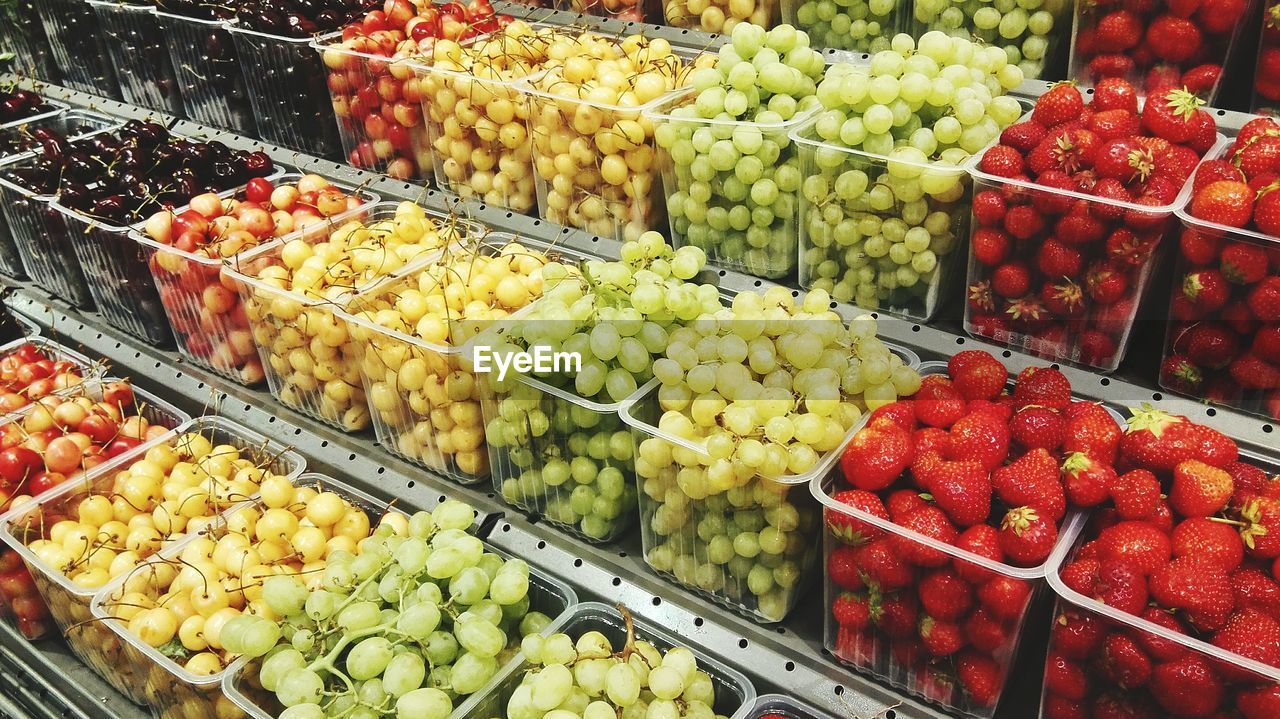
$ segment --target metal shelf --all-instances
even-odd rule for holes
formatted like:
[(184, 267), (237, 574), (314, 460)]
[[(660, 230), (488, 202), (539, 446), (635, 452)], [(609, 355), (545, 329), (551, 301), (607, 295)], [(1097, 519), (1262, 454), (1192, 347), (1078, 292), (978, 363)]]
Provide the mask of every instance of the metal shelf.
[[(38, 717), (51, 719), (149, 719), (150, 713), (121, 696), (75, 657), (60, 640), (52, 639), (30, 642), (23, 638), (9, 621), (0, 623), (0, 675), (4, 676), (3, 692), (7, 694), (10, 703), (19, 709), (16, 717)], [(0, 716), (7, 717), (12, 709), (0, 703)]]

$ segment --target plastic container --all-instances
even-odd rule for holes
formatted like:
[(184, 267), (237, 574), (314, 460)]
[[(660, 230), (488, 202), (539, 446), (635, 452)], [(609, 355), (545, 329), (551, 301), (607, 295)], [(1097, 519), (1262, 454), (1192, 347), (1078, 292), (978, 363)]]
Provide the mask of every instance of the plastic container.
[(41, 106), (38, 111), (25, 117), (2, 124), (0, 124), (0, 130), (10, 128), (21, 126), (29, 123), (36, 122), (53, 118), (65, 113), (71, 108), (65, 103), (45, 98), (41, 98)]
[[(777, 715), (790, 719), (836, 719), (844, 714), (835, 714), (830, 710), (820, 709), (813, 705), (790, 696), (779, 694), (768, 694), (757, 697), (751, 712), (747, 715), (747, 719), (762, 719), (767, 716)], [(833, 711), (843, 712), (848, 709), (843, 706)]]
[[(205, 254), (188, 252), (155, 241), (136, 228), (129, 231), (150, 271), (178, 349), (185, 360), (238, 383), (251, 386), (262, 381), (263, 373), (251, 330), (235, 281), (223, 272), (225, 264), (237, 265), (238, 258), (263, 246), (285, 242), (299, 233), (272, 238), (228, 258), (212, 257)], [(378, 203), (380, 196), (343, 183), (332, 183), (347, 193), (358, 194), (365, 204)], [(296, 183), (302, 174), (287, 173), (272, 179), (277, 186)], [(245, 191), (241, 188), (221, 194), (243, 200)], [(188, 207), (173, 210), (175, 215), (181, 215)], [(336, 214), (335, 219), (360, 211)]]
[[(95, 361), (83, 354), (53, 340), (38, 336), (39, 327), (35, 325), (36, 332), (0, 346), (0, 358), (5, 358), (16, 350), (27, 344), (33, 344), (44, 357), (55, 362), (64, 361), (71, 363), (83, 382), (98, 380), (106, 370), (104, 361)], [(54, 390), (45, 394), (64, 395), (76, 395), (80, 390), (76, 385), (59, 390)], [(15, 313), (10, 314), (25, 327), (29, 327), (28, 321)], [(32, 400), (13, 411), (21, 413), (28, 408)], [(25, 397), (30, 397), (28, 390), (31, 385), (17, 392)], [(0, 415), (0, 424), (4, 416)]]
[[(653, 124), (644, 120), (644, 113), (664, 112), (691, 89), (679, 89), (639, 106), (607, 105), (557, 95), (535, 87), (545, 71), (519, 83), (530, 99), (529, 133), (532, 137), (535, 178), (540, 216), (548, 221), (621, 241), (635, 240), (646, 230), (665, 225), (665, 207), (659, 171), (654, 160)], [(605, 163), (620, 167), (621, 184), (606, 182), (601, 171)], [(615, 137), (609, 152), (602, 152), (596, 143), (596, 136)], [(575, 140), (581, 140), (578, 158), (569, 151)], [(579, 127), (593, 131), (580, 132)]]
[(0, 7), (0, 52), (14, 53), (13, 70), (17, 73), (55, 83), (59, 81), (59, 74), (51, 49), (38, 13), (36, 0), (17, 0)]
[(431, 166), (430, 141), (423, 116), (423, 96), (410, 58), (388, 56), (356, 51), (343, 46), (341, 31), (317, 37), (310, 45), (318, 52), (327, 72), (327, 82), (345, 162), (359, 169), (384, 174), (399, 180), (423, 180), (429, 176)]
[(639, 23), (662, 23), (662, 12), (648, 4), (656, 0), (551, 0), (548, 4), (560, 11)]
[(1028, 79), (1060, 80), (1066, 77), (1065, 56), (1061, 44), (1072, 36), (1072, 14), (1075, 3), (1070, 0), (1032, 0), (1028, 2), (988, 2), (981, 0), (916, 0), (911, 4), (912, 24), (907, 31), (917, 38), (929, 31), (938, 30), (953, 36), (976, 41), (1005, 50), (1010, 62), (1019, 65)]
[(151, 6), (144, 4), (131, 4), (109, 0), (85, 0), (97, 15), (100, 27), (105, 36), (108, 55), (114, 66), (122, 97), (127, 102), (161, 112), (181, 117), (183, 112), (182, 98), (162, 31)]
[[(649, 642), (664, 653), (674, 647), (686, 647), (696, 656), (698, 669), (708, 674), (715, 689), (715, 704), (712, 708), (716, 715), (734, 719), (746, 719), (756, 699), (756, 690), (747, 677), (740, 671), (727, 665), (684, 637), (674, 636), (660, 626), (642, 617), (632, 615), (631, 622), (635, 639)], [(605, 635), (616, 650), (625, 645), (627, 634), (626, 621), (617, 607), (597, 602), (584, 602), (573, 607), (569, 612), (547, 628), (546, 635), (564, 633), (575, 640), (588, 632), (597, 631)], [(521, 654), (509, 664), (483, 689), (455, 711), (450, 719), (505, 719), (507, 702), (522, 679), (529, 664)]]
[(910, 18), (910, 0), (789, 0), (781, 0), (782, 17), (784, 22), (808, 33), (814, 48), (827, 48), (856, 53), (873, 53), (890, 48), (890, 41), (894, 35), (906, 31)]
[[(93, 308), (93, 300), (79, 262), (76, 258), (69, 227), (65, 215), (51, 207), (56, 196), (37, 194), (0, 176), (0, 209), (4, 213), (10, 236), (20, 259), (24, 273), (35, 285), (51, 295), (81, 309)], [(35, 154), (29, 153), (0, 162), (0, 171), (26, 165), (34, 160)]]
[[(275, 719), (282, 709), (271, 693), (261, 688), (257, 680), (257, 662), (239, 659), (225, 673), (222, 688), (228, 698), (253, 719)], [(546, 573), (530, 562), (529, 585), (530, 611), (538, 611), (551, 617), (552, 621), (542, 633), (549, 634), (566, 621), (580, 605), (575, 592), (569, 585)], [(485, 687), (469, 697), (456, 699), (449, 719), (462, 719), (467, 716), (464, 708), (484, 695), (487, 689), (494, 684), (492, 679)], [(495, 677), (501, 677), (524, 659), (516, 650), (515, 655), (500, 665)], [(515, 557), (486, 543), (486, 552), (496, 554), (506, 559)], [(519, 648), (518, 643), (499, 654), (500, 658)]]
[[(882, 311), (916, 321), (928, 321), (938, 312), (940, 299), (949, 297), (963, 258), (963, 241), (967, 234), (971, 182), (963, 166), (913, 163), (823, 142), (813, 130), (816, 119), (793, 130), (789, 135), (799, 148), (802, 181), (798, 224), (800, 241), (799, 284), (804, 289), (826, 289), (836, 301), (849, 302), (867, 310)], [(913, 246), (905, 244), (907, 234), (913, 235)], [(890, 182), (901, 187), (896, 194), (890, 187)], [(886, 235), (902, 240), (891, 243)]]
[[(348, 433), (366, 428), (372, 422), (361, 377), (361, 348), (351, 340), (347, 321), (337, 316), (332, 309), (344, 310), (363, 292), (387, 279), (382, 276), (356, 288), (331, 288), (333, 299), (325, 299), (279, 288), (257, 277), (267, 266), (282, 265), (283, 243), (275, 243), (241, 256), (238, 267), (228, 271), (237, 283), (272, 395), (283, 404)], [(362, 216), (366, 226), (396, 217), (397, 202), (381, 202), (360, 209), (355, 216), (334, 218), (305, 229), (297, 239), (313, 245), (328, 241), (330, 234)], [(413, 262), (424, 261), (442, 248), (424, 246)], [(441, 224), (453, 222), (443, 214), (428, 210), (427, 217)], [(461, 225), (465, 232), (474, 231), (469, 223)], [(396, 271), (407, 272), (413, 263)]]
[(501, 383), (492, 373), (488, 378), (491, 389), (483, 397), (482, 404), (494, 489), (508, 503), (588, 543), (609, 543), (628, 533), (637, 518), (637, 488), (634, 482), (636, 439), (619, 415), (623, 403), (597, 403), (529, 376), (512, 373)]
[(23, 330), (23, 336), (28, 339), (36, 338), (41, 336), (43, 331), (40, 325), (26, 316), (11, 310), (8, 313)]
[[(5, 159), (33, 149), (39, 144), (31, 137), (30, 132), (38, 128), (46, 128), (56, 132), (68, 140), (74, 140), (89, 133), (119, 127), (119, 120), (91, 111), (76, 109), (41, 119), (25, 121), (21, 124), (0, 129), (0, 164)], [(3, 214), (0, 214), (0, 274), (15, 279), (26, 279), (26, 274), (18, 249)]]
[(726, 35), (731, 32), (733, 26), (743, 21), (769, 29), (778, 24), (780, 13), (779, 0), (753, 0), (734, 2), (727, 0), (648, 0), (652, 5), (650, 11), (650, 16), (657, 16), (651, 21), (662, 23), (670, 26)]
[[(810, 472), (774, 477), (758, 475), (725, 492), (696, 496), (688, 492), (679, 471), (703, 472), (714, 461), (700, 443), (672, 435), (657, 428), (661, 410), (657, 398), (657, 387), (652, 384), (623, 401), (619, 416), (633, 430), (638, 457), (649, 457), (646, 442), (656, 442), (659, 455), (668, 451), (672, 457), (664, 467), (652, 459), (637, 467), (641, 539), (647, 565), (663, 577), (760, 622), (780, 622), (796, 604), (813, 575), (820, 547), (816, 541), (821, 517), (817, 501), (805, 486), (839, 472), (840, 448), (823, 454)], [(759, 539), (759, 534), (768, 529), (778, 530), (781, 552), (758, 551), (750, 557), (736, 551), (737, 538)], [(891, 350), (913, 368), (920, 363), (914, 353), (889, 344)], [(843, 449), (858, 427), (854, 425), (839, 445)]]
[[(557, 248), (543, 242), (501, 233), (490, 233), (472, 248), (448, 248), (439, 258), (364, 292), (343, 311), (334, 312), (349, 328), (378, 443), (387, 450), (462, 485), (482, 482), (490, 475), (490, 456), (486, 445), (482, 409), (488, 382), (471, 370), (475, 347), (487, 341), (477, 335), (493, 324), (499, 331), (508, 320), (486, 321), (448, 319), (449, 344), (440, 344), (387, 328), (359, 314), (378, 300), (393, 302), (403, 290), (418, 287), (420, 274), (449, 262), (449, 255), (458, 251), (495, 256), (513, 242), (575, 264), (589, 256)], [(538, 302), (535, 297), (517, 316)]]
[(49, 48), (59, 72), (61, 85), (78, 91), (114, 99), (121, 97), (113, 65), (109, 58), (103, 32), (93, 8), (84, 0), (40, 0), (34, 4), (40, 16)]
[[(646, 115), (655, 124), (655, 138), (661, 160), (663, 186), (673, 246), (695, 245), (705, 251), (710, 265), (771, 279), (786, 277), (795, 271), (798, 252), (798, 219), (801, 173), (797, 144), (790, 140), (789, 133), (806, 122), (814, 112), (798, 113), (786, 122), (771, 124), (748, 121), (733, 121), (678, 116), (675, 112), (692, 104), (693, 96), (687, 96), (664, 114), (653, 113)], [(694, 177), (695, 160), (707, 158), (694, 149), (693, 136), (729, 137), (740, 130), (758, 130), (763, 137), (760, 149), (753, 155), (740, 157), (733, 170), (714, 171), (709, 180)], [(769, 203), (758, 203), (750, 192), (759, 177), (773, 179), (777, 191)]]
[[(1191, 179), (1186, 182), (1174, 202), (1159, 206), (1114, 201), (1076, 192), (1048, 188), (1029, 181), (1012, 180), (985, 174), (974, 163), (970, 170), (974, 180), (974, 198), (988, 191), (1002, 194), (1009, 212), (1018, 207), (1031, 207), (1044, 228), (1026, 240), (1015, 240), (1010, 261), (1022, 261), (1028, 269), (1030, 290), (1024, 297), (999, 297), (991, 280), (996, 267), (985, 265), (969, 252), (964, 328), (970, 335), (1048, 359), (1066, 361), (1107, 373), (1115, 370), (1123, 359), (1149, 280), (1159, 261), (1160, 249), (1170, 243), (1175, 223), (1174, 212), (1185, 205), (1191, 196)], [(1037, 259), (1042, 245), (1066, 232), (1081, 233), (1075, 247), (1081, 254), (1082, 275), (1070, 278), (1054, 278), (1041, 273)], [(1065, 222), (1072, 212), (1087, 211), (1092, 222)], [(1063, 300), (1061, 307), (1045, 304), (1046, 291)], [(974, 218), (972, 232), (1003, 229), (984, 227)], [(1210, 157), (1229, 142), (1221, 136)]]
[(256, 128), (244, 77), (233, 39), (222, 21), (196, 18), (154, 10), (154, 14), (179, 86), (185, 116), (201, 124), (233, 130), (245, 136), (256, 137)]
[[(0, 539), (11, 546), (0, 550), (0, 563), (18, 568), (4, 573), (4, 581), (0, 583), (0, 603), (14, 614), (19, 631), (28, 639), (36, 640), (50, 631), (49, 618), (78, 652), (77, 639), (71, 629), (74, 623), (88, 619), (88, 599), (98, 590), (74, 585), (60, 573), (36, 561), (21, 539), (16, 539), (11, 527), (21, 519), (25, 527), (32, 524), (26, 519), (31, 511), (40, 512), (35, 517), (36, 531), (43, 531), (43, 513), (39, 508), (46, 499), (68, 495), (96, 477), (113, 476), (115, 470), (142, 457), (146, 450), (172, 435), (168, 432), (161, 438), (147, 442), (89, 470), (73, 474), (61, 483), (0, 516)], [(135, 410), (151, 423), (170, 428), (178, 427), (190, 419), (189, 415), (134, 386)], [(86, 396), (100, 401), (106, 379), (93, 379), (65, 392), (63, 396)], [(29, 408), (0, 417), (0, 425), (17, 422), (31, 412)], [(51, 574), (62, 580), (60, 585), (51, 584)]]
[(327, 87), (327, 74), (317, 54), (310, 46), (311, 38), (295, 38), (266, 34), (241, 27), (236, 23), (230, 22), (223, 25), (232, 35), (251, 103), (259, 138), (266, 142), (301, 151), (317, 157), (339, 159), (341, 149)]

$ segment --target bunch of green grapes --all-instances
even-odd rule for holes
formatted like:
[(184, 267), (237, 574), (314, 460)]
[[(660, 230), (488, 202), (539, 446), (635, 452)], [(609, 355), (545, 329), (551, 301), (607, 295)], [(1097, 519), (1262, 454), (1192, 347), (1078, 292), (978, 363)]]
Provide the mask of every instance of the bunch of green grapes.
[(809, 293), (798, 306), (789, 290), (777, 286), (764, 293), (740, 293), (729, 307), (702, 317), (674, 334), (666, 357), (655, 363), (654, 374), (662, 383), (648, 418), (657, 420), (657, 433), (639, 444), (635, 470), (641, 481), (641, 510), (647, 560), (656, 570), (770, 621), (781, 620), (793, 604), (801, 581), (817, 551), (811, 539), (818, 515), (805, 487), (796, 484), (823, 467), (823, 459), (840, 448), (864, 411), (888, 404), (919, 389), (920, 376), (876, 337), (877, 321), (867, 314), (854, 319), (847, 329), (830, 307), (830, 296), (819, 290)]
[(284, 707), (280, 719), (320, 719), (328, 717), (447, 719), (457, 699), (477, 692), (518, 649), (522, 638), (543, 631), (551, 619), (530, 609), (528, 564), (485, 551), (482, 541), (466, 532), (475, 519), (472, 507), (450, 499), (429, 512), (387, 515), (372, 536), (361, 543), (359, 553), (337, 552), (330, 555), (318, 588), (310, 590), (300, 577), (289, 575), (272, 576), (263, 583), (263, 599), (279, 621), (244, 614), (227, 622), (220, 637), (226, 650), (261, 660), (257, 680)]
[(969, 180), (962, 165), (1021, 116), (1021, 105), (1005, 93), (1023, 82), (1024, 73), (999, 50), (932, 30), (917, 43), (905, 34), (894, 37), (891, 49), (874, 54), (869, 66), (833, 65), (817, 90), (823, 108), (801, 146), (805, 174), (801, 191), (801, 280), (804, 287), (825, 290), (838, 300), (869, 309), (886, 309), (915, 318), (930, 318), (945, 290), (944, 278), (955, 269), (956, 249), (967, 228)]
[(621, 261), (587, 261), (574, 272), (556, 262), (543, 267), (544, 295), (528, 314), (500, 326), (505, 336), (484, 335), (500, 352), (540, 347), (581, 358), (580, 372), (533, 373), (533, 378), (566, 392), (572, 399), (552, 394), (511, 373), (501, 380), (496, 373), (487, 374), (493, 393), (484, 405), (487, 441), (492, 451), (495, 486), (508, 503), (542, 513), (556, 524), (592, 542), (614, 538), (634, 522), (636, 493), (633, 481), (634, 439), (617, 414), (617, 404), (652, 378), (653, 361), (667, 349), (672, 331), (699, 315), (720, 306), (716, 287), (693, 282), (705, 265), (705, 252), (692, 246), (673, 250), (657, 232), (649, 232), (621, 247)]
[(795, 9), (795, 24), (809, 33), (818, 46), (842, 50), (873, 53), (890, 48), (890, 40), (902, 19), (898, 16), (902, 11), (899, 0), (802, 0)]
[(1064, 0), (918, 0), (914, 5), (914, 18), (921, 31), (938, 30), (957, 37), (972, 38), (1005, 51), (1009, 63), (1018, 65), (1028, 78), (1042, 78), (1046, 62), (1050, 61), (1058, 36), (1071, 33), (1068, 22), (1072, 5)]
[(705, 250), (713, 263), (764, 277), (782, 277), (794, 269), (798, 240), (794, 220), (801, 177), (798, 158), (788, 135), (792, 119), (816, 107), (816, 84), (825, 70), (822, 55), (809, 46), (809, 36), (786, 24), (767, 30), (744, 22), (733, 28), (730, 42), (719, 49), (716, 67), (700, 67), (690, 74), (690, 84), (697, 91), (688, 102), (659, 119), (654, 138), (670, 161), (664, 165), (664, 182), (668, 191), (667, 206), (676, 245), (687, 243)]

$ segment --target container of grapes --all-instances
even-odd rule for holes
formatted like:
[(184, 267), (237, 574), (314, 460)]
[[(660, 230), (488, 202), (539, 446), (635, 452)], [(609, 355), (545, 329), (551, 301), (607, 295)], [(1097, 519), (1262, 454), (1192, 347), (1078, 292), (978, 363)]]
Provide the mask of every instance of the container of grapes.
[(660, 14), (665, 25), (719, 34), (729, 34), (738, 24), (751, 24), (768, 29), (777, 25), (780, 14), (779, 0), (648, 0), (661, 6), (654, 14)]
[(347, 321), (333, 311), (347, 308), (361, 293), (469, 235), (479, 233), (477, 226), (408, 202), (379, 202), (305, 228), (292, 240), (275, 242), (238, 256), (236, 267), (224, 270), (237, 284), (272, 395), (285, 405), (345, 432), (356, 432), (372, 423), (360, 371), (361, 348), (351, 340)]
[[(363, 622), (344, 608), (334, 618), (323, 617), (324, 604), (295, 585), (292, 612), (282, 612), (282, 618), (313, 636), (353, 624), (376, 623), (360, 629), (350, 651), (339, 657), (323, 678), (288, 676), (290, 669), (300, 669), (308, 661), (322, 662), (328, 646), (283, 634), (274, 650), (263, 652), (261, 646), (237, 660), (223, 676), (222, 689), (237, 706), (254, 719), (274, 719), (288, 706), (321, 702), (319, 691), (325, 692), (328, 715), (340, 716), (344, 704), (357, 697), (346, 682), (362, 682), (357, 698), (368, 702), (375, 687), (384, 690), (376, 699), (395, 706), (390, 712), (413, 717), (458, 716), (460, 707), (520, 659), (517, 653), (526, 638), (547, 632), (579, 604), (571, 587), (529, 564), (464, 533), (438, 514), (445, 507), (452, 513), (475, 511), (460, 501), (452, 500), (410, 517), (389, 507), (371, 538), (362, 542), (360, 555), (346, 567), (339, 559), (334, 579), (373, 571), (368, 582), (379, 590), (374, 599), (356, 603), (382, 608), (384, 625), (378, 626), (376, 613)], [(376, 541), (397, 542), (386, 560), (370, 554), (369, 544)], [(396, 642), (395, 659), (387, 642), (387, 653), (367, 651), (363, 643), (380, 644), (388, 639)], [(351, 597), (351, 587), (328, 585), (339, 602)], [(466, 625), (481, 617), (490, 627), (479, 633)], [(450, 551), (465, 543), (466, 551)], [(394, 621), (387, 620), (385, 612), (396, 615)], [(405, 635), (422, 638), (406, 642)]]
[[(819, 548), (820, 513), (816, 501), (804, 488), (805, 483), (834, 471), (841, 451), (863, 412), (914, 392), (919, 383), (914, 353), (887, 345), (875, 337), (875, 320), (868, 315), (856, 319), (847, 331), (836, 315), (822, 313), (830, 301), (825, 292), (811, 292), (810, 301), (790, 308), (791, 292), (779, 287), (762, 295), (739, 293), (727, 314), (674, 334), (666, 356), (653, 369), (661, 384), (626, 401), (620, 415), (636, 435), (642, 545), (648, 565), (663, 576), (763, 623), (780, 622), (795, 604), (813, 573)], [(766, 331), (761, 312), (775, 319)], [(749, 344), (742, 335), (756, 334)]]
[(412, 62), (418, 81), (436, 186), (465, 199), (477, 199), (488, 205), (527, 214), (536, 212), (537, 202), (529, 125), (529, 99), (515, 86), (519, 80), (539, 70), (546, 61), (555, 36), (571, 31), (515, 20), (500, 31), (461, 44), (448, 41), (436, 42), (430, 63)]
[[(249, 499), (252, 493), (230, 491), (231, 457), (226, 447), (234, 448), (249, 465), (292, 479), (302, 473), (306, 460), (285, 446), (224, 418), (213, 416), (190, 419), (173, 414), (169, 432), (65, 483), (0, 517), (0, 538), (20, 554), (57, 626), (77, 657), (132, 701), (146, 704), (148, 695), (139, 679), (139, 667), (121, 663), (122, 643), (101, 624), (92, 620), (91, 601), (104, 585), (129, 573), (157, 552), (179, 544), (211, 523), (220, 513)], [(114, 532), (132, 516), (161, 517), (151, 531), (121, 538), (126, 547), (119, 552), (104, 544), (81, 547), (68, 546), (65, 535), (78, 528), (93, 535)], [(167, 488), (185, 482), (187, 476), (210, 488), (228, 488), (221, 496), (193, 493), (181, 519), (169, 514), (171, 507), (153, 496), (138, 496), (154, 483)], [(176, 414), (135, 388), (139, 400), (152, 406), (150, 413)], [(219, 469), (224, 460), (208, 457), (213, 447), (221, 447), (228, 466)], [(48, 546), (61, 537), (64, 546)], [(256, 481), (244, 488), (258, 490)], [(110, 560), (106, 567), (97, 566), (104, 560)]]
[(915, 0), (912, 6), (912, 28), (908, 31), (917, 36), (936, 29), (952, 36), (976, 40), (1004, 50), (1010, 62), (1019, 65), (1027, 79), (1059, 80), (1066, 77), (1066, 41), (1071, 39), (1073, 3), (1068, 0), (997, 0), (990, 2), (979, 0)]
[(483, 693), (477, 694), (457, 710), (451, 719), (490, 719), (541, 714), (531, 703), (533, 696), (554, 698), (584, 691), (601, 698), (593, 703), (600, 711), (586, 710), (593, 717), (615, 716), (645, 708), (638, 698), (643, 691), (654, 695), (649, 707), (668, 702), (671, 710), (695, 719), (743, 719), (749, 715), (756, 698), (756, 690), (743, 673), (725, 664), (685, 638), (675, 636), (656, 623), (632, 615), (626, 607), (586, 601), (574, 607), (539, 638), (526, 641), (522, 652)]
[[(518, 83), (530, 102), (529, 133), (531, 137), (540, 217), (549, 221), (617, 240), (634, 240), (647, 230), (665, 225), (665, 208), (654, 140), (654, 124), (644, 113), (663, 110), (681, 97), (690, 70), (698, 63), (712, 64), (714, 57), (675, 49), (664, 39), (649, 40), (637, 35), (620, 39), (589, 32), (567, 39), (566, 52), (573, 53), (563, 64), (538, 73)], [(585, 84), (599, 74), (608, 80), (590, 89)]]
[(481, 373), (505, 371), (492, 366), (495, 341), (486, 330), (490, 328), (499, 336), (508, 318), (535, 303), (542, 294), (544, 267), (553, 262), (575, 265), (587, 256), (504, 233), (492, 233), (449, 248), (427, 264), (366, 292), (337, 314), (348, 323), (379, 443), (394, 453), (465, 485), (482, 481), (489, 476), (490, 464), (481, 407), (487, 388), (486, 376), (474, 372), (473, 359), (483, 353)]
[(906, 31), (909, 24), (911, 3), (906, 0), (782, 0), (781, 8), (784, 21), (808, 33), (814, 46), (856, 53), (873, 53), (890, 48), (890, 39), (896, 34)]

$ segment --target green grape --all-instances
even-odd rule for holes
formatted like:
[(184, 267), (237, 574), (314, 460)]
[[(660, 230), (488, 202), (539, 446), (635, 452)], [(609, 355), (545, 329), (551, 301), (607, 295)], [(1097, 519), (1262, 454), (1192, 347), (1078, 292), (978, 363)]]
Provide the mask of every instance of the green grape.
[(419, 688), (408, 692), (398, 697), (395, 706), (397, 719), (447, 719), (454, 707), (448, 695), (439, 689), (431, 688)]
[(324, 688), (324, 683), (320, 676), (314, 672), (304, 668), (296, 668), (288, 671), (280, 679), (275, 691), (277, 698), (284, 706), (289, 707), (302, 704), (319, 704)]
[(450, 684), (454, 692), (460, 695), (472, 694), (484, 686), (496, 672), (498, 667), (497, 660), (493, 657), (485, 657), (470, 653), (465, 653), (457, 658), (453, 665), (450, 675)]

